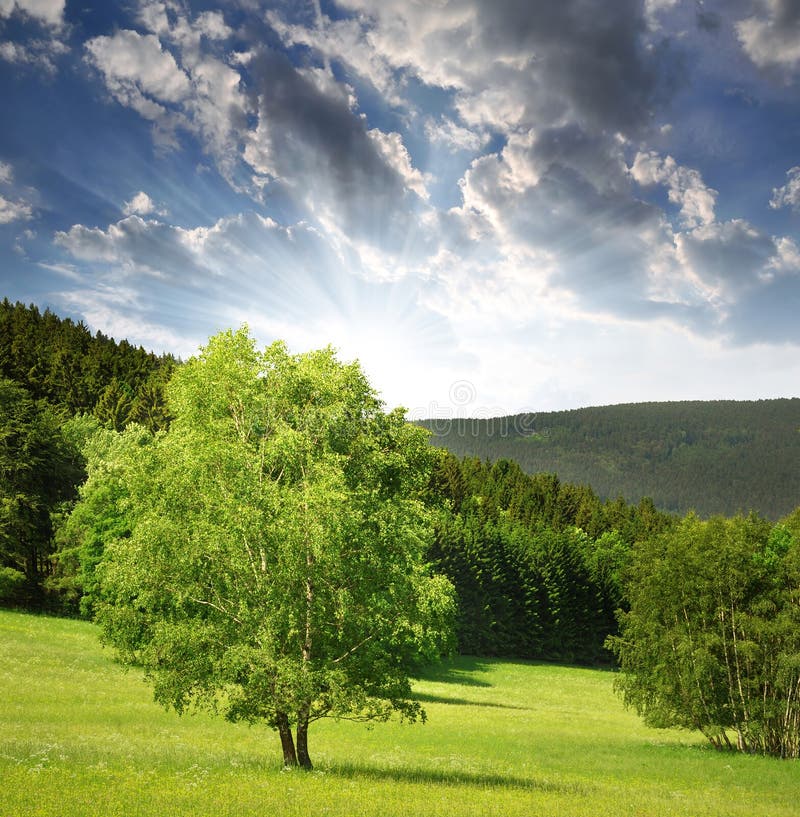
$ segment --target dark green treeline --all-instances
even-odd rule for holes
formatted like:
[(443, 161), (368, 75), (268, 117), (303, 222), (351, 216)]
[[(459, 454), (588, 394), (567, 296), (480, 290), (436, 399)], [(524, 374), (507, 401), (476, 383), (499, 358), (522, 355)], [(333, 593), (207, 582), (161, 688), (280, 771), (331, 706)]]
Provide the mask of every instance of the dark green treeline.
[(753, 510), (775, 522), (796, 508), (800, 491), (800, 398), (752, 401), (695, 401), (628, 404), (487, 419), (430, 420), (421, 423), (433, 431), (433, 442), (459, 456), (474, 456), (492, 461), (503, 459), (515, 460), (526, 473), (555, 472), (566, 482), (590, 485), (603, 498), (625, 497), (630, 503), (649, 495), (659, 509), (682, 515), (692, 510), (704, 517), (719, 514), (731, 516)]
[(162, 389), (177, 363), (171, 356), (156, 356), (123, 340), (119, 343), (99, 332), (93, 336), (85, 325), (5, 299), (0, 305), (0, 601), (35, 609), (64, 609), (60, 591), (56, 591), (57, 553), (56, 533), (77, 495), (77, 488), (87, 478), (81, 448), (99, 426), (118, 431), (134, 420), (154, 432), (170, 422)]
[(632, 506), (619, 499), (603, 503), (589, 487), (562, 483), (554, 474), (526, 475), (517, 464), (506, 460), (491, 464), (470, 458), (460, 460), (444, 451), (435, 470), (433, 492), (444, 505), (440, 512), (431, 558), (456, 587), (460, 605), (458, 634), (459, 648), (463, 653), (584, 662), (608, 661), (609, 655), (602, 646), (607, 636), (616, 631), (616, 611), (625, 605), (624, 575), (634, 543), (668, 529), (676, 520), (657, 510), (647, 498)]

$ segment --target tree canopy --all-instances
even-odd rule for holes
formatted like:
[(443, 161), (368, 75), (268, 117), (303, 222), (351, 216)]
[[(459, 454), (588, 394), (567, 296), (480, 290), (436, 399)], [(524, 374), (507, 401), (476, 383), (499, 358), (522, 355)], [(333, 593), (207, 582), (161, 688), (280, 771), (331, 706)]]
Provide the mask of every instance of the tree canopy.
[(653, 726), (675, 726), (701, 730), (715, 747), (732, 746), (730, 734), (739, 750), (796, 758), (800, 756), (800, 515), (797, 511), (786, 523), (773, 526), (756, 516), (727, 519), (716, 517), (704, 522), (691, 514), (672, 530), (641, 544), (634, 551), (628, 590), (631, 610), (621, 616), (621, 634), (609, 640), (623, 670), (618, 685), (626, 701)]
[[(125, 660), (143, 663), (159, 701), (180, 711), (195, 705), (209, 707), (233, 720), (264, 721), (280, 733), (285, 763), (311, 767), (307, 739), (309, 723), (324, 716), (383, 720), (396, 710), (412, 720), (425, 715), (410, 695), (410, 672), (447, 646), (455, 604), (451, 582), (430, 572), (424, 560), (432, 534), (430, 513), (423, 500), (434, 456), (424, 431), (405, 422), (401, 409), (386, 413), (357, 363), (341, 364), (331, 349), (293, 356), (278, 342), (260, 353), (245, 329), (214, 336), (199, 356), (178, 369), (167, 390), (174, 419), (168, 431), (151, 436), (133, 425), (96, 455), (116, 486), (101, 500), (105, 530), (117, 533), (106, 545), (99, 571), (101, 587), (98, 615), (106, 636)], [(76, 512), (94, 502), (106, 481), (89, 479)]]
[(65, 438), (56, 412), (43, 401), (35, 401), (24, 388), (5, 378), (0, 378), (0, 600), (35, 607), (41, 607), (43, 582), (49, 571), (49, 559), (53, 551), (52, 534), (52, 518), (62, 504), (73, 497), (82, 471), (82, 461), (77, 449)]

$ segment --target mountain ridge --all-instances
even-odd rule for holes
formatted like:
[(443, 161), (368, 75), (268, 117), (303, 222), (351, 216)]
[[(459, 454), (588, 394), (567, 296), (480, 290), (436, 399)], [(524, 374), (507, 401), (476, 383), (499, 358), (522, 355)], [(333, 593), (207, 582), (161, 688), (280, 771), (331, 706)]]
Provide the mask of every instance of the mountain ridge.
[(432, 431), (431, 442), (461, 457), (474, 456), (491, 461), (514, 459), (527, 473), (552, 472), (568, 483), (588, 484), (604, 499), (622, 496), (631, 503), (649, 495), (659, 509), (682, 514), (692, 509), (702, 516), (754, 511), (774, 520), (790, 512), (800, 500), (800, 397), (751, 400), (701, 400), (628, 403), (489, 418), (427, 419), (418, 423)]

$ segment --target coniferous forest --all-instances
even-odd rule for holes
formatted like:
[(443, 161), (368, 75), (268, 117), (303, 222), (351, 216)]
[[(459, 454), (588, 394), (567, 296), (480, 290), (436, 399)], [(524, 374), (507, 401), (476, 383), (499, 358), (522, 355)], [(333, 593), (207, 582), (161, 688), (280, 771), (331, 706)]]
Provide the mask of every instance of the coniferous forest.
[[(454, 644), (461, 653), (590, 664), (619, 663), (626, 672), (623, 691), (629, 703), (654, 725), (679, 725), (702, 730), (714, 745), (730, 744), (728, 729), (736, 732), (739, 748), (795, 758), (800, 750), (800, 530), (796, 508), (800, 494), (796, 471), (800, 399), (743, 403), (691, 403), (612, 407), (496, 421), (436, 423), (429, 455), (410, 452), (401, 472), (390, 456), (378, 469), (385, 483), (375, 497), (413, 477), (415, 495), (406, 499), (426, 509), (415, 524), (428, 530), (425, 563), (455, 590)], [(89, 331), (83, 324), (5, 300), (0, 313), (0, 604), (85, 618), (112, 608), (98, 571), (109, 543), (123, 542), (135, 532), (122, 463), (170, 434), (170, 377), (185, 364)], [(350, 424), (322, 407), (319, 416), (329, 423), (335, 463), (346, 438), (354, 464), (383, 450), (363, 447)], [(237, 399), (223, 397), (208, 429), (228, 420), (247, 445), (251, 434), (268, 435), (261, 420), (244, 432)], [(395, 413), (382, 418), (371, 402), (379, 445), (387, 445), (389, 422), (398, 440), (406, 439)], [(296, 448), (296, 428), (275, 451), (278, 461)], [(191, 412), (201, 409), (186, 403), (180, 433), (192, 433)], [(307, 385), (303, 412), (312, 410), (319, 388)], [(358, 368), (341, 371), (360, 389), (366, 388)], [(290, 369), (297, 364), (279, 345), (273, 353)], [(299, 386), (290, 371), (286, 393), (294, 400)], [(692, 507), (704, 514), (726, 511), (706, 521), (683, 509)], [(715, 699), (694, 694), (706, 685), (715, 690)], [(674, 677), (663, 672), (673, 654)], [(212, 391), (222, 382), (209, 370)], [(241, 332), (227, 341), (248, 344)]]
[(649, 495), (659, 509), (683, 515), (692, 509), (700, 515), (748, 513), (752, 509), (775, 521), (795, 508), (800, 491), (800, 398), (751, 401), (693, 401), (618, 405), (486, 419), (430, 420), (421, 423), (432, 431), (432, 441), (459, 456), (474, 456), (485, 460), (514, 459), (526, 473), (556, 473), (566, 482), (590, 485), (603, 498), (623, 497), (633, 503)]

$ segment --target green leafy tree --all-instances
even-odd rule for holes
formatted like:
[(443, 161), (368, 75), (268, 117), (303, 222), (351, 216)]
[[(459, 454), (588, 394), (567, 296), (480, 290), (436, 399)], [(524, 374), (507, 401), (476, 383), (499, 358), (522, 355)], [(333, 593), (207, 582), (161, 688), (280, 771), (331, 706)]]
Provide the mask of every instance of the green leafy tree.
[(86, 479), (79, 491), (81, 499), (57, 528), (55, 534), (54, 575), (48, 579), (48, 588), (60, 601), (61, 608), (70, 613), (92, 618), (99, 598), (97, 567), (102, 559), (106, 542), (130, 536), (130, 527), (125, 510), (127, 498), (122, 463), (136, 455), (135, 448), (152, 443), (152, 435), (140, 426), (132, 427), (128, 433), (120, 434), (98, 427), (98, 421), (92, 415), (81, 415), (64, 424), (64, 433), (82, 451), (88, 462)]
[(691, 514), (674, 530), (634, 547), (628, 590), (631, 611), (622, 614), (620, 636), (609, 640), (623, 670), (618, 685), (626, 701), (653, 726), (675, 726), (700, 730), (714, 746), (788, 757), (800, 757), (800, 545), (789, 525), (772, 526), (755, 516), (726, 519), (716, 517), (704, 522)]
[[(133, 425), (115, 451), (105, 449), (105, 467), (115, 473), (115, 486), (103, 516), (120, 514), (117, 536), (106, 543), (99, 571), (102, 596), (98, 616), (106, 636), (125, 660), (141, 662), (153, 682), (156, 700), (180, 712), (193, 705), (210, 707), (232, 720), (265, 721), (279, 732), (285, 764), (310, 768), (308, 724), (325, 716), (363, 720), (386, 719), (395, 711), (412, 720), (425, 715), (410, 695), (410, 675), (421, 662), (433, 659), (447, 643), (455, 608), (452, 586), (442, 577), (431, 575), (423, 559), (431, 537), (429, 512), (422, 500), (429, 480), (433, 454), (424, 431), (405, 422), (400, 409), (387, 414), (357, 364), (341, 364), (330, 349), (293, 356), (280, 342), (259, 353), (245, 329), (214, 336), (200, 355), (177, 371), (167, 390), (173, 420), (168, 431), (145, 439)], [(91, 503), (103, 487), (100, 479), (85, 489), (81, 504)]]

